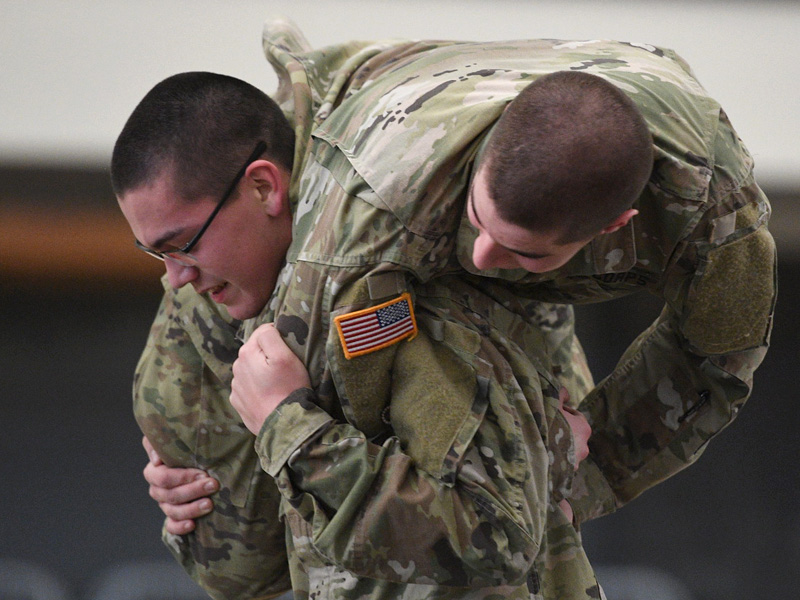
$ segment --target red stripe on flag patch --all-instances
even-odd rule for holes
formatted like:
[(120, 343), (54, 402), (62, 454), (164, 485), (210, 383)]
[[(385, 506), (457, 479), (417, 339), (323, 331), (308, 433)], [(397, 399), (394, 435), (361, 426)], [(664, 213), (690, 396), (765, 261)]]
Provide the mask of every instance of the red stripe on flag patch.
[(417, 326), (409, 293), (404, 293), (400, 297), (376, 306), (338, 316), (334, 318), (344, 353), (347, 359), (381, 349), (406, 338), (415, 336), (417, 332)]

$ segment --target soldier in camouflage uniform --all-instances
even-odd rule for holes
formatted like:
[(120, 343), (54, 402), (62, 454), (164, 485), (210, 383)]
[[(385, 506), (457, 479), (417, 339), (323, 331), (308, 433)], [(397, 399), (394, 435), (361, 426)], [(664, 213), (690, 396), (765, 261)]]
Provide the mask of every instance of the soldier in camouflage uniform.
[[(578, 522), (607, 513), (694, 461), (710, 438), (730, 422), (751, 391), (752, 374), (766, 351), (774, 299), (774, 248), (766, 227), (770, 206), (752, 178), (752, 161), (717, 104), (706, 95), (683, 62), (670, 51), (610, 42), (416, 43), (355, 43), (312, 51), (280, 23), (265, 29), (265, 51), (281, 77), (278, 98), (297, 135), (290, 193), (294, 222), (287, 263), (263, 312), (241, 326), (246, 338), (262, 323), (273, 322), (308, 369), (310, 387), (292, 393), (257, 431), (256, 448), (264, 471), (277, 482), (278, 500), (242, 440), (247, 438), (225, 402), (237, 324), (188, 288), (168, 290), (136, 377), (136, 413), (145, 433), (168, 464), (200, 467), (222, 481), (214, 513), (199, 520), (192, 536), (166, 536), (179, 558), (215, 597), (243, 597), (280, 592), (288, 570), (297, 597), (475, 597), (592, 598), (600, 594), (574, 528), (556, 503), (568, 495)], [(559, 269), (539, 275), (518, 270), (477, 270), (472, 245), (480, 234), (464, 209), (467, 188), (495, 122), (521, 89), (545, 73), (582, 70), (609, 80), (631, 96), (649, 123), (656, 158), (649, 184), (634, 205), (639, 216), (617, 230), (596, 238)], [(542, 304), (540, 300), (575, 303), (616, 297), (642, 288), (665, 298), (664, 313), (628, 350), (613, 374), (592, 390), (583, 405), (595, 431), (590, 459), (582, 462), (573, 481), (568, 429), (559, 413), (559, 389), (565, 380), (576, 399), (588, 385), (568, 308)], [(414, 311), (412, 338), (360, 355), (342, 333), (342, 323), (400, 303)], [(273, 523), (275, 502), (287, 526), (285, 551)]]

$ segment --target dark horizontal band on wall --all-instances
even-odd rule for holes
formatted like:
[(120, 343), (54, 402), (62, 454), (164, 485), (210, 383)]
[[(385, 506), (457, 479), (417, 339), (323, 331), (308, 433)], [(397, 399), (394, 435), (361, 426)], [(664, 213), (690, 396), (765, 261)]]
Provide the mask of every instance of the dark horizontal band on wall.
[(159, 287), (158, 279), (164, 272), (164, 264), (135, 249), (132, 233), (118, 209), (83, 206), (78, 209), (66, 203), (59, 207), (5, 200), (0, 205), (0, 274), (3, 280), (48, 287), (55, 285), (109, 286), (138, 285), (151, 289)]
[[(133, 237), (117, 206), (106, 169), (12, 167), (0, 165), (0, 274), (4, 279), (39, 286), (66, 285), (133, 286), (158, 286), (157, 280), (164, 271), (163, 264), (136, 250), (133, 244)], [(770, 226), (777, 243), (779, 253), (786, 258), (800, 258), (800, 190), (765, 189), (773, 205), (773, 216)]]
[(97, 168), (0, 165), (0, 274), (4, 282), (39, 288), (62, 287), (107, 288), (123, 288), (132, 292), (159, 290), (158, 279), (164, 271), (163, 264), (135, 249), (131, 232), (118, 208), (111, 186), (107, 169)]

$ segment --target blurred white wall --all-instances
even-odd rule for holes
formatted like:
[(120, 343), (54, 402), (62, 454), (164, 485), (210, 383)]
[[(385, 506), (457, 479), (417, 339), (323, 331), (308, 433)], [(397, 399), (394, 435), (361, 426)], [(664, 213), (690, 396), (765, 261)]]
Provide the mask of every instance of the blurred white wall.
[(355, 38), (415, 37), (482, 40), (545, 37), (567, 39), (607, 38), (650, 43), (674, 48), (689, 61), (705, 87), (721, 102), (756, 159), (761, 183), (800, 186), (800, 154), (796, 150), (800, 134), (800, 60), (796, 58), (800, 28), (800, 5), (796, 2), (640, 1), (426, 0), (0, 0), (0, 163), (13, 164), (55, 162), (85, 166), (106, 165), (117, 132), (141, 96), (160, 79), (183, 70), (213, 70), (237, 76), (271, 92), (277, 83), (261, 53), (260, 36), (264, 18), (280, 14), (296, 20), (314, 46)]

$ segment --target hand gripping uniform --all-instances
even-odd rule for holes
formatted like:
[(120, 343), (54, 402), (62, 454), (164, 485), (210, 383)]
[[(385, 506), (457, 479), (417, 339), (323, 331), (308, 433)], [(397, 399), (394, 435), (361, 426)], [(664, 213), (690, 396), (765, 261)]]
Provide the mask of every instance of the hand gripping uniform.
[[(568, 495), (579, 520), (607, 513), (693, 461), (710, 438), (729, 423), (750, 392), (752, 375), (766, 350), (775, 292), (773, 243), (766, 229), (770, 206), (752, 178), (752, 162), (718, 105), (705, 94), (684, 63), (668, 50), (610, 42), (523, 41), (504, 43), (419, 42), (355, 43), (311, 51), (279, 23), (265, 29), (265, 51), (282, 80), (277, 96), (299, 135), (292, 187), (294, 231), (285, 269), (265, 313), (243, 325), (245, 334), (262, 322), (273, 321), (309, 370), (313, 389), (296, 391), (267, 419), (254, 445), (263, 469), (276, 482), (287, 533), (285, 559), (271, 528), (275, 498), (244, 449), (233, 450), (238, 423), (223, 400), (225, 379), (214, 380), (217, 402), (212, 409), (197, 407), (198, 371), (205, 373), (215, 346), (203, 341), (211, 332), (204, 301), (190, 291), (168, 292), (137, 376), (136, 407), (144, 432), (160, 434), (159, 451), (175, 453), (170, 463), (205, 468), (223, 480), (223, 494), (240, 497), (223, 523), (217, 515), (198, 520), (198, 537), (216, 540), (207, 547), (192, 536), (168, 540), (189, 571), (201, 564), (208, 574), (197, 578), (219, 596), (280, 591), (277, 586), (247, 592), (245, 571), (264, 553), (273, 583), (287, 574), (277, 563), (287, 560), (297, 598), (595, 598), (601, 595), (574, 529), (555, 504)], [(542, 275), (516, 271), (477, 272), (469, 259), (475, 234), (464, 213), (465, 191), (493, 124), (518, 91), (542, 74), (572, 68), (603, 76), (629, 94), (643, 112), (654, 136), (656, 161), (651, 182), (635, 206), (641, 213), (626, 228), (595, 240), (559, 271)], [(589, 385), (568, 307), (541, 303), (601, 301), (643, 289), (665, 299), (663, 314), (628, 350), (615, 371), (589, 393), (585, 405), (595, 431), (591, 455), (572, 480), (571, 438), (558, 412), (558, 387), (567, 382), (575, 398)], [(197, 446), (211, 430), (228, 441), (199, 460)], [(256, 522), (268, 532), (256, 545), (246, 528)], [(179, 360), (181, 344), (194, 344), (193, 364)], [(228, 591), (213, 588), (229, 572), (237, 573)], [(228, 343), (217, 358), (236, 349), (230, 325)], [(264, 511), (240, 508), (264, 498)], [(242, 513), (242, 530), (230, 528)], [(242, 555), (244, 567), (228, 569)]]

